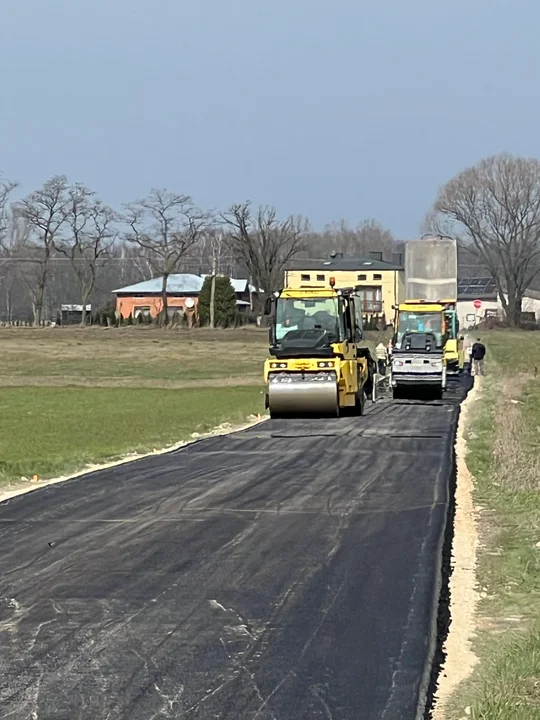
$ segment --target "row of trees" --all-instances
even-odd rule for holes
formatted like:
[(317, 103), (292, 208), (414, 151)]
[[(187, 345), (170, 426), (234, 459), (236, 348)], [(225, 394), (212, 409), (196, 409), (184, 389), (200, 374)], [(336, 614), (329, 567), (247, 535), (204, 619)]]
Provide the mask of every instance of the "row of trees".
[[(327, 226), (323, 232), (314, 232), (305, 216), (291, 216), (281, 220), (272, 206), (253, 207), (249, 201), (234, 205), (224, 212), (208, 211), (197, 207), (190, 196), (154, 189), (147, 196), (115, 211), (81, 183), (70, 184), (65, 176), (56, 176), (18, 202), (10, 202), (17, 185), (8, 181), (0, 182), (0, 298), (11, 316), (14, 306), (29, 297), (35, 323), (45, 320), (50, 287), (66, 276), (66, 262), (71, 271), (71, 283), (60, 283), (62, 296), (76, 296), (84, 307), (99, 289), (102, 298), (116, 287), (156, 276), (163, 277), (163, 323), (168, 322), (166, 282), (172, 273), (189, 271), (231, 275), (245, 273), (253, 284), (269, 293), (281, 285), (285, 265), (302, 254), (308, 257), (327, 257), (332, 251), (359, 256), (376, 250), (389, 260), (393, 251), (402, 249), (391, 233), (372, 219), (352, 228), (344, 221)], [(538, 281), (540, 273), (540, 160), (503, 154), (487, 158), (460, 173), (440, 189), (432, 209), (426, 217), (423, 230), (455, 236), (479, 272), (489, 272), (494, 279), (510, 325), (519, 325), (525, 292)]]
[[(286, 264), (302, 253), (311, 257), (327, 257), (331, 251), (360, 255), (376, 249), (388, 255), (396, 244), (391, 234), (372, 219), (352, 228), (343, 221), (326, 227), (323, 233), (314, 233), (307, 218), (292, 215), (281, 220), (272, 206), (254, 208), (250, 202), (235, 204), (225, 212), (209, 211), (197, 207), (190, 196), (153, 188), (146, 197), (115, 210), (99, 199), (95, 193), (80, 183), (70, 184), (65, 176), (55, 176), (20, 201), (9, 202), (17, 185), (8, 181), (0, 183), (0, 277), (8, 319), (26, 297), (30, 300), (34, 321), (39, 324), (51, 314), (51, 287), (59, 284), (65, 302), (76, 297), (83, 307), (83, 322), (89, 300), (98, 294), (105, 295), (116, 287), (157, 276), (162, 277), (163, 323), (168, 321), (167, 282), (171, 274), (188, 271), (233, 275), (238, 272), (248, 275), (253, 284), (269, 292), (280, 286)], [(71, 279), (66, 281), (68, 267)]]

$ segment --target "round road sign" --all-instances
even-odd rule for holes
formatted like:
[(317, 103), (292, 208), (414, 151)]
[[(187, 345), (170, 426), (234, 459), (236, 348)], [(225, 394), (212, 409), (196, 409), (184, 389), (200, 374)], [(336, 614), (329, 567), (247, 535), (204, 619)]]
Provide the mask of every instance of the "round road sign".
[(195, 302), (192, 297), (187, 297), (185, 300), (185, 306), (189, 309), (190, 309), (194, 308), (195, 304)]
[(482, 303), (479, 299), (476, 299), (473, 304), (476, 310), (481, 309)]

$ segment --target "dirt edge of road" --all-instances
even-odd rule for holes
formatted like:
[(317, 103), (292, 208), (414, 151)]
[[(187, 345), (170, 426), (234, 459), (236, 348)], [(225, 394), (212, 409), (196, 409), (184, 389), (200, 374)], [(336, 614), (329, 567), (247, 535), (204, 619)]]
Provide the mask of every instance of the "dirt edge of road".
[(131, 453), (123, 455), (120, 459), (100, 464), (87, 465), (81, 470), (71, 474), (45, 480), (30, 484), (26, 482), (17, 483), (0, 490), (0, 503), (20, 495), (39, 490), (51, 485), (82, 477), (103, 470), (133, 462), (149, 457), (169, 453), (204, 439), (236, 433), (264, 422), (268, 418), (260, 416), (249, 416), (246, 423), (235, 425), (225, 423), (216, 427), (208, 433), (200, 434), (194, 433), (190, 438), (166, 447), (146, 453)]
[(476, 576), (477, 553), (479, 540), (478, 535), (476, 512), (474, 505), (474, 480), (466, 464), (467, 446), (466, 434), (469, 413), (471, 406), (479, 397), (482, 391), (482, 379), (477, 377), (473, 386), (462, 404), (458, 424), (455, 447), (457, 476), (456, 480), (454, 526), (451, 561), (452, 569), (449, 585), (450, 595), (450, 603), (449, 612), (451, 620), (450, 628), (442, 649), (445, 659), (440, 669), (431, 716), (432, 720), (445, 720), (448, 701), (458, 685), (469, 677), (478, 661), (473, 649), (472, 642), (476, 627), (476, 610), (479, 598)]

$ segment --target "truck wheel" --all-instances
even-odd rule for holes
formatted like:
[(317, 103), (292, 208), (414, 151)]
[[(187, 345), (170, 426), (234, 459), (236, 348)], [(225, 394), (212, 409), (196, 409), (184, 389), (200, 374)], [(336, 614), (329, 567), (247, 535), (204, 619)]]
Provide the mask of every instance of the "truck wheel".
[(393, 399), (401, 399), (401, 389), (396, 387), (394, 387), (392, 391)]

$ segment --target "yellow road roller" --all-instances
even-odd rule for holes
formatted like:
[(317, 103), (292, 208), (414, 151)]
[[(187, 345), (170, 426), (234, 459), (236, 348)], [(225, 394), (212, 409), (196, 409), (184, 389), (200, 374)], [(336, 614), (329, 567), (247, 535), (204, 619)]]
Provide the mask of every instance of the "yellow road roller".
[(267, 300), (266, 314), (271, 316), (269, 357), (264, 363), (264, 377), (266, 388), (266, 405), (271, 417), (304, 416), (336, 417), (345, 411), (363, 415), (366, 396), (372, 396), (374, 390), (375, 362), (367, 348), (359, 345), (363, 339), (362, 302), (358, 287), (335, 289), (335, 278), (330, 278), (328, 287), (315, 287), (283, 288)]

